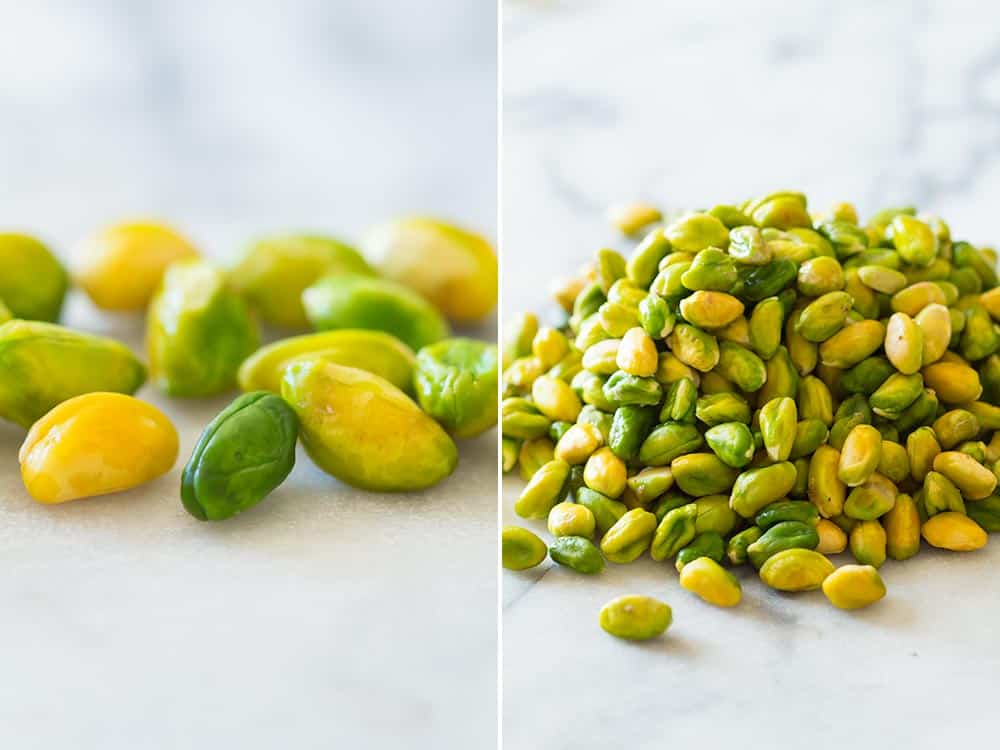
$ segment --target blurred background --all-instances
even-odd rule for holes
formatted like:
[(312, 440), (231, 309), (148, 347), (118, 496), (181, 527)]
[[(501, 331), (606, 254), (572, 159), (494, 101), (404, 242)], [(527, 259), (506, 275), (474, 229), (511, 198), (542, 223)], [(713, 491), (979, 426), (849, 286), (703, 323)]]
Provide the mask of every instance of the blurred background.
[[(200, 524), (183, 512), (177, 495), (180, 471), (205, 423), (233, 397), (171, 401), (148, 386), (137, 394), (166, 410), (181, 433), (181, 454), (173, 473), (132, 492), (53, 507), (35, 505), (21, 486), (16, 455), (24, 431), (0, 423), (0, 664), (0, 745), (33, 750), (55, 748), (491, 747), (496, 728), (496, 438), (493, 432), (463, 443), (457, 474), (431, 491), (404, 497), (355, 492), (317, 470), (301, 451), (293, 475), (264, 504), (223, 524)], [(0, 228), (36, 234), (67, 261), (75, 242), (105, 224), (136, 216), (166, 219), (211, 258), (228, 262), (258, 233), (303, 229), (354, 240), (370, 225), (408, 212), (438, 214), (496, 239), (496, 6), (493, 2), (361, 0), (26, 2), (0, 1)], [(67, 325), (114, 335), (142, 354), (142, 316), (104, 315), (74, 291), (63, 314)], [(493, 320), (466, 332), (494, 339)]]
[[(606, 221), (608, 206), (642, 200), (673, 210), (727, 203), (781, 189), (804, 190), (816, 209), (840, 200), (855, 202), (862, 219), (885, 205), (912, 204), (946, 219), (954, 237), (996, 247), (1000, 172), (1000, 8), (996, 3), (932, 0), (758, 2), (625, 0), (504, 0), (502, 202), (504, 316), (546, 308), (548, 281), (571, 274), (600, 247), (632, 248)], [(679, 588), (675, 573), (649, 561), (607, 568), (600, 576), (586, 577), (543, 564), (533, 571), (503, 574), (504, 740), (512, 748), (661, 748), (667, 746), (878, 747), (891, 735), (894, 745), (924, 748), (984, 740), (996, 724), (989, 691), (1000, 663), (994, 648), (1000, 548), (995, 541), (980, 553), (960, 559), (927, 551), (904, 565), (887, 563), (883, 572), (890, 594), (878, 606), (849, 617), (833, 610), (821, 595), (780, 596), (746, 579), (743, 604), (730, 613), (706, 606)], [(643, 645), (622, 644), (597, 628), (598, 611), (611, 598), (630, 593), (653, 595), (673, 606), (674, 624), (663, 639)], [(963, 694), (944, 695), (932, 713), (925, 702), (931, 682), (945, 675), (961, 681)], [(504, 522), (544, 529), (515, 517), (511, 508), (523, 483), (510, 475), (503, 480)], [(738, 719), (781, 715), (778, 732)], [(572, 708), (572, 719), (553, 721), (554, 701)]]

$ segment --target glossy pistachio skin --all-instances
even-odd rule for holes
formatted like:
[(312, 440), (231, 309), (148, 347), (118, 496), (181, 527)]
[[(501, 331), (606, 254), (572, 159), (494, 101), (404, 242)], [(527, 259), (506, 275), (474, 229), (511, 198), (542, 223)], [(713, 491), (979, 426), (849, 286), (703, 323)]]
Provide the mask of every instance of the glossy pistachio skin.
[[(34, 238), (26, 235), (10, 233), (0, 233), (0, 300), (12, 317), (51, 322), (58, 320), (68, 285), (68, 275), (61, 264), (46, 246)], [(0, 324), (4, 316), (0, 311)]]
[(295, 464), (295, 449), (298, 433), (298, 420), (294, 412), (279, 396), (265, 391), (246, 393), (236, 399), (212, 420), (201, 435), (182, 474), (181, 499), (186, 510), (198, 520), (214, 521), (226, 519), (257, 504), (285, 480)]
[(364, 489), (392, 492), (422, 489), (433, 485), (450, 475), (457, 464), (457, 450), (453, 441), (442, 428), (401, 391), (387, 381), (373, 374), (318, 359), (304, 358), (293, 363), (286, 369), (282, 383), (282, 395), (299, 417), (301, 439), (308, 453), (320, 468), (348, 484)]
[(508, 526), (503, 528), (501, 535), (502, 565), (506, 569), (518, 571), (533, 568), (544, 560), (548, 551), (544, 541), (530, 531), (520, 527)]
[(368, 232), (362, 241), (362, 248), (384, 277), (408, 286), (427, 299), (447, 317), (455, 322), (473, 322), (483, 319), (496, 305), (498, 294), (498, 264), (496, 254), (486, 238), (461, 227), (431, 217), (407, 217), (387, 223)]
[(665, 632), (672, 622), (672, 610), (668, 605), (651, 597), (635, 595), (626, 595), (609, 602), (601, 611), (599, 621), (601, 627), (611, 635), (628, 640), (647, 640), (658, 636)]
[(161, 223), (146, 220), (125, 222), (103, 228), (80, 243), (74, 251), (76, 262), (75, 279), (88, 295), (94, 304), (103, 309), (118, 311), (139, 311), (147, 306), (160, 284), (166, 270), (173, 262), (196, 259), (200, 254), (189, 240), (174, 229)]
[(133, 394), (146, 380), (146, 368), (127, 347), (114, 340), (74, 331), (55, 324), (14, 319), (0, 325), (0, 417), (17, 423), (26, 428), (59, 403), (88, 392), (107, 391)]
[(333, 237), (307, 234), (281, 234), (262, 238), (252, 243), (246, 250), (241, 260), (230, 272), (231, 283), (264, 321), (276, 326), (293, 329), (304, 329), (309, 326), (301, 298), (303, 290), (324, 276), (349, 274), (373, 275), (373, 271), (358, 251)]
[(258, 347), (259, 335), (256, 324), (242, 299), (229, 288), (224, 275), (219, 269), (200, 261), (183, 261), (170, 266), (164, 275), (162, 284), (151, 302), (147, 322), (147, 347), (149, 355), (151, 380), (164, 392), (173, 396), (203, 396), (216, 394), (236, 386), (238, 366)]
[(22, 479), (29, 493), (38, 502), (51, 504), (122, 491), (142, 484), (169, 471), (176, 461), (179, 443), (177, 432), (167, 417), (154, 406), (124, 394), (93, 391), (62, 402), (33, 424), (19, 452)]
[(481, 341), (465, 338), (445, 339), (418, 351), (414, 379), (414, 388), (421, 407), (455, 437), (464, 438), (478, 435), (496, 424), (498, 401), (498, 355), (496, 347)]
[(435, 307), (411, 289), (393, 281), (351, 274), (323, 277), (303, 291), (302, 299), (308, 319), (317, 330), (352, 328), (380, 330), (394, 335), (416, 351), (445, 338), (451, 333), (448, 324)]
[(237, 376), (239, 386), (244, 391), (265, 390), (280, 394), (281, 382), (286, 366), (299, 357), (318, 357), (334, 363), (367, 371), (384, 378), (405, 392), (412, 393), (416, 355), (407, 345), (389, 334), (379, 331), (355, 329), (344, 329), (284, 338), (262, 347), (245, 359), (239, 368)]

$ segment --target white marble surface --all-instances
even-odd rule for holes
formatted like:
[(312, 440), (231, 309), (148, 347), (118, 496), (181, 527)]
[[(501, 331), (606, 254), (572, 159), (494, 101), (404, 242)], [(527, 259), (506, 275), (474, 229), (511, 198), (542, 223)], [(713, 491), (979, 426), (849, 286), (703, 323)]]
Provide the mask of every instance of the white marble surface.
[[(168, 401), (147, 387), (139, 393), (169, 412), (181, 433), (181, 458), (171, 474), (128, 494), (48, 508), (31, 502), (19, 481), (16, 452), (24, 433), (5, 423), (0, 432), (0, 746), (22, 750), (76, 748), (489, 748), (496, 729), (495, 433), (462, 444), (459, 470), (446, 482), (419, 495), (392, 496), (355, 492), (316, 470), (303, 453), (288, 481), (259, 507), (223, 524), (201, 524), (185, 514), (178, 499), (179, 473), (203, 425), (232, 395), (206, 401)], [(211, 257), (227, 259), (255, 232), (302, 227), (355, 237), (370, 223), (404, 212), (428, 210), (495, 234), (496, 9), (453, 0), (433, 4), (378, 2), (0, 2), (0, 226), (36, 232), (66, 256), (73, 241), (103, 222), (134, 215), (166, 216), (195, 238)], [(76, 294), (66, 310), (69, 323), (142, 344), (139, 321), (100, 315)], [(490, 323), (473, 333), (493, 337)]]
[[(1000, 15), (993, 4), (963, 2), (724, 3), (619, 2), (508, 2), (505, 9), (503, 155), (504, 314), (545, 305), (543, 280), (565, 273), (602, 245), (626, 248), (602, 219), (607, 204), (640, 197), (681, 209), (783, 187), (805, 189), (821, 206), (838, 199), (856, 200), (862, 212), (899, 201), (915, 202), (947, 217), (958, 236), (997, 242), (996, 208), (1000, 185)], [(925, 551), (913, 561), (883, 567), (890, 595), (875, 608), (852, 615), (833, 610), (820, 593), (788, 596), (766, 590), (743, 570), (744, 603), (732, 612), (709, 607), (679, 588), (674, 569), (646, 561), (587, 578), (545, 564), (533, 572), (503, 574), (503, 723), (505, 746), (522, 750), (692, 747), (851, 748), (993, 746), (998, 724), (994, 694), (1000, 658), (995, 627), (1000, 613), (1000, 543), (994, 538), (985, 550), (965, 557)], [(658, 596), (674, 606), (674, 625), (665, 638), (641, 646), (619, 642), (597, 628), (597, 613), (606, 600), (631, 592)], [(508, 476), (503, 488), (505, 522), (518, 522), (510, 508), (522, 482)]]

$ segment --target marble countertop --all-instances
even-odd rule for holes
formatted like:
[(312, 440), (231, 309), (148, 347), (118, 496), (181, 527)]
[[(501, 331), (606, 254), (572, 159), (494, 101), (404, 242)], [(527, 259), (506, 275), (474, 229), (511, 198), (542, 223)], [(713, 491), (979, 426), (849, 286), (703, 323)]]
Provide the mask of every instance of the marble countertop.
[[(200, 524), (183, 511), (178, 496), (180, 471), (204, 425), (234, 394), (207, 400), (167, 400), (147, 386), (138, 395), (164, 408), (180, 430), (181, 455), (172, 473), (129, 493), (52, 507), (34, 504), (21, 486), (16, 455), (24, 432), (6, 423), (0, 431), (0, 746), (29, 750), (80, 748), (492, 748), (496, 729), (496, 433), (461, 443), (459, 470), (441, 485), (414, 496), (359, 493), (322, 474), (302, 453), (291, 477), (264, 503), (224, 524)], [(209, 256), (226, 262), (255, 233), (301, 227), (355, 238), (371, 223), (407, 212), (435, 212), (496, 236), (496, 8), (471, 9), (460, 0), (435, 3), (435, 12), (394, 2), (156, 3), (112, 1), (81, 4), (45, 1), (4, 5), (0, 68), (0, 227), (35, 232), (68, 258), (73, 242), (103, 223), (135, 215), (165, 216), (194, 238)], [(64, 319), (75, 326), (120, 337), (141, 352), (141, 321), (100, 314), (74, 293)], [(471, 334), (493, 338), (496, 326), (490, 320)]]
[[(924, 2), (676, 3), (604, 2), (508, 2), (504, 8), (503, 153), (504, 314), (546, 307), (544, 281), (565, 274), (601, 246), (628, 248), (603, 220), (607, 205), (639, 198), (681, 209), (787, 187), (803, 189), (820, 205), (852, 199), (863, 212), (898, 202), (916, 203), (948, 218), (954, 233), (981, 242), (997, 242), (996, 208), (1000, 187), (1000, 18), (995, 8), (969, 3)], [(528, 573), (503, 573), (503, 726), (505, 745), (520, 749), (715, 747), (838, 748), (985, 746), (999, 724), (993, 696), (1000, 656), (994, 635), (1000, 611), (1000, 543), (994, 538), (985, 550), (965, 556), (929, 551), (904, 564), (888, 562), (882, 571), (890, 593), (879, 605), (853, 615), (834, 610), (819, 592), (790, 596), (767, 590), (743, 569), (744, 603), (730, 612), (708, 606), (680, 588), (674, 568), (645, 561), (586, 578), (547, 563)], [(640, 645), (616, 641), (598, 628), (597, 613), (606, 601), (628, 592), (655, 595), (673, 606), (674, 625), (663, 639)], [(503, 522), (528, 525), (545, 536), (543, 523), (523, 523), (510, 509), (523, 483), (510, 476), (503, 479)]]

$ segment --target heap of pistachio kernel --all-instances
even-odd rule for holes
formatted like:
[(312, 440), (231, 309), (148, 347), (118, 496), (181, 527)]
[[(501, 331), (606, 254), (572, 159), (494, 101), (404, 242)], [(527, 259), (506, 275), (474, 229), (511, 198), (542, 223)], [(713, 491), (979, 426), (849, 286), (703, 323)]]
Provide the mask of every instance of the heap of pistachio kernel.
[[(995, 251), (952, 239), (947, 223), (909, 207), (882, 210), (861, 224), (852, 204), (836, 204), (827, 214), (812, 215), (801, 192), (779, 192), (741, 203), (685, 214), (663, 226), (657, 209), (641, 205), (615, 214), (626, 235), (653, 225), (628, 256), (603, 248), (575, 278), (559, 283), (554, 294), (567, 316), (552, 328), (525, 313), (510, 326), (503, 349), (502, 448), (504, 471), (518, 470), (527, 483), (513, 507), (522, 518), (547, 520), (550, 544), (524, 528), (503, 530), (504, 565), (517, 570), (539, 564), (547, 554), (558, 564), (588, 575), (648, 554), (656, 561), (673, 560), (684, 586), (711, 603), (732, 606), (740, 600), (740, 584), (725, 567), (752, 564), (765, 584), (785, 592), (820, 588), (837, 607), (864, 607), (885, 595), (878, 569), (888, 556), (901, 561), (919, 553), (922, 538), (931, 546), (958, 551), (978, 550), (1000, 526), (1000, 406), (1000, 304)], [(849, 548), (858, 564), (836, 568), (827, 556)]]

